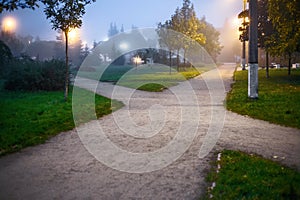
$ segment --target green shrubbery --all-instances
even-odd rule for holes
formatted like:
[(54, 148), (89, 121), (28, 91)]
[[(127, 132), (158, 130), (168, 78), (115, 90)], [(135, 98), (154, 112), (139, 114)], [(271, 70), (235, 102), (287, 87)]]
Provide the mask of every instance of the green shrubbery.
[(21, 59), (15, 59), (10, 61), (7, 65), (8, 72), (5, 78), (5, 86), (4, 84), (5, 89), (10, 90), (36, 91), (41, 91), (39, 90), (48, 91), (55, 91), (64, 89), (65, 71), (65, 66), (64, 62), (59, 60), (43, 61), (37, 61), (27, 58), (23, 58)]

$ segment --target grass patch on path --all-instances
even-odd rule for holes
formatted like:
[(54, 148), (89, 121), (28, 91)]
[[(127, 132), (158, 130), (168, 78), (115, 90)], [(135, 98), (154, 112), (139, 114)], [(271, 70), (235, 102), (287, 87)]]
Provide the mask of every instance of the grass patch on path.
[[(0, 115), (0, 156), (8, 153), (17, 151), (25, 147), (43, 143), (49, 138), (61, 132), (70, 130), (75, 127), (72, 112), (72, 95), (70, 91), (68, 102), (65, 102), (63, 96), (63, 92), (37, 92), (33, 93), (29, 92), (9, 92), (0, 90), (0, 106), (1, 110)], [(95, 107), (97, 118), (110, 113), (114, 110), (122, 107), (122, 103), (114, 101), (114, 108), (111, 107), (111, 99), (97, 95), (95, 96)], [(82, 105), (83, 112), (94, 105)], [(82, 123), (89, 121), (91, 119), (85, 119)], [(88, 91), (82, 91), (88, 93)]]
[[(216, 169), (213, 169), (209, 174), (207, 178), (210, 183), (215, 182), (216, 184), (213, 189), (209, 188), (206, 199), (247, 199), (251, 200), (256, 199), (262, 200), (277, 199), (300, 199), (300, 173), (287, 167), (282, 166), (277, 163), (255, 155), (249, 155), (241, 152), (226, 150), (221, 153), (221, 160), (217, 162), (214, 166), (220, 165), (219, 173), (216, 173)], [(209, 198), (210, 194), (214, 197)]]
[(286, 69), (276, 70), (270, 70), (270, 78), (265, 78), (265, 70), (259, 70), (259, 98), (256, 100), (249, 99), (247, 95), (248, 85), (247, 79), (248, 73), (247, 71), (235, 71), (234, 78), (235, 82), (232, 87), (232, 89), (227, 96), (227, 109), (240, 114), (267, 121), (277, 124), (293, 127), (300, 128), (300, 70), (293, 70), (292, 75), (288, 76)]

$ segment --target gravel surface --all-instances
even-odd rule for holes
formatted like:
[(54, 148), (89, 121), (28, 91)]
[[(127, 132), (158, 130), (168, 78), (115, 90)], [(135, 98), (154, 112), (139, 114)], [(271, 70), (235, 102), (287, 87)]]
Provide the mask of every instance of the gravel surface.
[[(125, 107), (117, 111), (113, 114), (80, 126), (78, 130), (87, 130), (88, 135), (81, 135), (75, 130), (62, 133), (52, 138), (44, 144), (28, 148), (16, 153), (0, 158), (0, 199), (199, 199), (205, 192), (206, 188), (205, 177), (210, 167), (209, 162), (217, 157), (214, 153), (223, 149), (236, 149), (252, 153), (256, 153), (271, 159), (278, 160), (282, 163), (300, 170), (300, 130), (276, 125), (226, 111), (222, 105), (225, 95), (224, 91), (228, 91), (232, 82), (232, 76), (235, 66), (230, 64), (218, 67), (224, 82), (225, 90), (220, 87), (217, 98), (212, 101), (208, 88), (201, 76), (189, 81), (197, 97), (197, 104), (187, 104), (183, 106), (179, 101), (180, 97), (176, 92), (184, 90), (183, 83), (161, 93), (152, 93), (140, 91), (134, 91), (120, 87), (114, 89), (121, 89), (124, 93), (120, 92), (113, 96), (125, 102)], [(100, 126), (108, 139), (118, 147), (132, 153), (132, 158), (121, 153), (116, 156), (108, 149), (102, 156), (83, 144), (98, 143), (96, 133)], [(217, 121), (224, 125), (220, 136), (212, 151), (203, 158), (199, 158), (199, 151), (212, 124), (211, 118), (214, 112), (217, 113)], [(183, 141), (178, 148), (156, 154), (151, 152), (159, 152), (175, 140), (181, 127), (185, 127), (183, 131), (186, 136), (179, 139)], [(111, 97), (112, 85), (108, 83), (103, 83), (96, 89), (99, 94)], [(95, 86), (95, 82), (83, 79), (80, 86), (91, 89)], [(169, 165), (162, 167), (164, 160), (167, 164), (168, 157), (178, 150), (178, 156), (174, 153), (175, 158)], [(182, 107), (188, 112), (192, 110), (199, 114), (198, 118), (192, 114), (185, 116)], [(190, 127), (198, 125), (195, 134), (190, 134)], [(144, 161), (142, 157), (134, 157), (141, 154), (146, 156), (149, 162)], [(106, 164), (97, 160), (112, 158)], [(221, 121), (226, 113), (224, 124)], [(130, 93), (130, 100), (125, 98)], [(192, 144), (188, 142), (192, 136)], [(148, 172), (142, 171), (149, 168)], [(151, 161), (157, 159), (155, 163)]]

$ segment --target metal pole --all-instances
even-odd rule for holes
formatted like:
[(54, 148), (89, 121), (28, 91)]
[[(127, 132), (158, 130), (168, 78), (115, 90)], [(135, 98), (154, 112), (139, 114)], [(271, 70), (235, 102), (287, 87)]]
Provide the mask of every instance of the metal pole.
[(248, 97), (251, 99), (257, 99), (258, 97), (258, 38), (258, 25), (257, 0), (249, 0), (249, 14), (250, 18), (249, 37), (249, 61), (248, 68), (249, 66), (248, 73)]
[(243, 40), (242, 45), (242, 70), (245, 70), (246, 68), (246, 42), (247, 41)]
[[(242, 70), (243, 70), (247, 69), (245, 68), (246, 66), (246, 49), (245, 51), (246, 47), (246, 43), (245, 38), (243, 38), (242, 47)], [(245, 13), (246, 7), (246, 0), (243, 0), (243, 10)], [(245, 16), (243, 18), (243, 27), (245, 30), (245, 25), (246, 21)]]

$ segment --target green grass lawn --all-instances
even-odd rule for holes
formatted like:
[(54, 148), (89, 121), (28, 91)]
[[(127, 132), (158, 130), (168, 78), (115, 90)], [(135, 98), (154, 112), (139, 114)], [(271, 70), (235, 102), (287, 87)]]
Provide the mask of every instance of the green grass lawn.
[[(100, 79), (102, 81), (107, 81), (114, 82), (118, 85), (141, 90), (153, 92), (159, 92), (165, 89), (176, 85), (180, 82), (197, 76), (202, 72), (209, 69), (202, 67), (197, 70), (192, 67), (184, 68), (178, 73), (173, 67), (170, 74), (170, 68), (167, 66), (159, 64), (155, 64), (153, 65), (139, 65), (137, 68), (133, 66), (128, 65), (120, 66), (112, 65), (107, 68), (103, 73)], [(81, 71), (77, 74), (80, 76), (92, 79), (97, 80), (99, 79), (98, 75), (101, 74), (101, 66), (99, 67), (95, 67), (95, 72), (89, 72)]]
[[(282, 166), (277, 163), (255, 155), (249, 155), (241, 152), (226, 150), (221, 153), (221, 160), (216, 162), (213, 169), (212, 169), (207, 178), (210, 183), (216, 182), (214, 189), (209, 188), (205, 199), (221, 199), (219, 200), (228, 199), (247, 199), (251, 200), (256, 199), (262, 200), (279, 199), (277, 200), (286, 199), (300, 199), (300, 173), (287, 167)], [(216, 172), (217, 163), (221, 166), (219, 173)], [(209, 198), (210, 194), (214, 197)]]
[(84, 71), (84, 69), (79, 71), (78, 74), (79, 76), (95, 80), (99, 80), (99, 77), (101, 74), (100, 81), (107, 82), (116, 82), (127, 72), (132, 69), (133, 69), (133, 66), (129, 65), (125, 65), (121, 66), (117, 65), (109, 65), (103, 73), (102, 71), (106, 66), (104, 65), (100, 65), (102, 66), (92, 67), (95, 71)]
[[(64, 131), (70, 130), (74, 128), (74, 124), (72, 112), (72, 96), (70, 91), (68, 102), (65, 102), (63, 96), (63, 92), (37, 92), (33, 93), (29, 92), (11, 92), (0, 90), (0, 106), (1, 110), (0, 115), (0, 155), (2, 155), (19, 150), (25, 147), (42, 143), (52, 136)], [(122, 107), (122, 103), (115, 101), (113, 109), (111, 106), (111, 100), (102, 96), (96, 95), (95, 99), (95, 107), (97, 118), (110, 113), (114, 110)], [(89, 107), (94, 106), (94, 105), (82, 105), (83, 112)], [(89, 121), (91, 119), (85, 119), (83, 122)], [(82, 91), (88, 93), (88, 91)]]
[(258, 100), (250, 100), (247, 96), (247, 71), (235, 71), (234, 78), (235, 82), (232, 87), (232, 88), (227, 97), (227, 109), (240, 114), (263, 120), (282, 125), (293, 127), (300, 128), (300, 70), (293, 70), (292, 75), (288, 76), (286, 69), (275, 69), (270, 71), (270, 78), (265, 78), (265, 70), (259, 70), (259, 96)]

